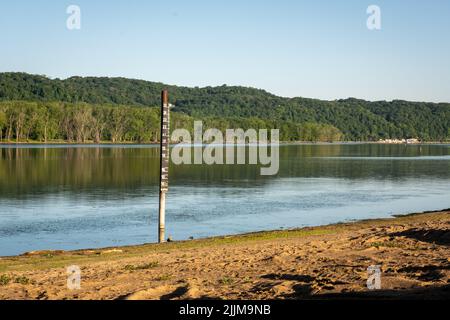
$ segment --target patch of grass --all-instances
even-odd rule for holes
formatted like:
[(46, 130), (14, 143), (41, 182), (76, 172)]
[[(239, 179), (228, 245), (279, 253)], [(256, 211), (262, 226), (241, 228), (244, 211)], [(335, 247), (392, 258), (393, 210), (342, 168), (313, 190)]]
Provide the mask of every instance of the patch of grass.
[(132, 265), (127, 265), (123, 268), (126, 270), (130, 271), (143, 270), (155, 268), (159, 266), (159, 263), (155, 261), (156, 262), (152, 262), (142, 265), (136, 265), (138, 266)]
[(163, 275), (162, 275), (154, 279), (157, 281), (166, 281), (171, 279), (171, 275), (167, 274)]
[[(234, 244), (243, 243), (251, 241), (271, 240), (276, 239), (293, 238), (309, 236), (318, 235), (324, 235), (333, 233), (337, 230), (329, 228), (318, 229), (312, 228), (306, 228), (304, 229), (288, 230), (276, 231), (258, 232), (235, 236), (219, 237), (207, 239), (203, 240), (207, 245), (212, 243), (215, 244)], [(197, 241), (203, 241), (201, 240), (191, 240), (190, 243), (194, 243)]]
[(19, 276), (14, 279), (14, 283), (20, 284), (23, 285), (27, 285), (33, 282), (28, 278), (24, 276)]
[(226, 276), (224, 277), (220, 279), (219, 278), (219, 283), (223, 285), (230, 285), (235, 281), (231, 278)]
[(136, 267), (133, 265), (126, 265), (124, 268), (124, 270), (130, 271), (134, 271)]
[(389, 247), (387, 248), (401, 247), (401, 244), (395, 241), (390, 241), (392, 242), (376, 242), (372, 243), (368, 246), (373, 247), (374, 247), (378, 249), (381, 247)]
[(7, 275), (4, 274), (0, 276), (0, 286), (5, 286), (9, 284), (11, 280), (11, 277)]

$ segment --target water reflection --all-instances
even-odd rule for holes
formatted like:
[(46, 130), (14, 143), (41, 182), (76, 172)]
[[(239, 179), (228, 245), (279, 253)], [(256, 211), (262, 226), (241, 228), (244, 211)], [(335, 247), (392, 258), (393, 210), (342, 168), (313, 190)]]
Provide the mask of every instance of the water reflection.
[[(437, 209), (450, 207), (450, 145), (398, 145), (352, 144), (314, 145), (280, 145), (280, 170), (277, 176), (260, 176), (260, 165), (171, 165), (170, 188), (167, 211), (168, 232), (177, 239), (287, 227), (328, 223), (352, 219), (386, 216), (393, 213)], [(158, 198), (159, 149), (154, 146), (74, 146), (28, 147), (2, 146), (0, 150), (0, 255), (20, 253), (24, 251), (45, 248), (59, 248), (64, 249), (150, 242), (156, 239), (156, 217)]]

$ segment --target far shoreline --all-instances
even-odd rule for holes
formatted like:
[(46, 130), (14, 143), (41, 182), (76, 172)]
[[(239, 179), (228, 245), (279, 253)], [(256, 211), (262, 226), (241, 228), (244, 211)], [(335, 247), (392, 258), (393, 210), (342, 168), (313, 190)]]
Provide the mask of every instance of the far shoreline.
[[(99, 146), (103, 147), (108, 146), (159, 146), (161, 142), (147, 142), (143, 143), (135, 142), (102, 142), (98, 143), (92, 142), (66, 142), (52, 141), (50, 142), (0, 142), (0, 147), (13, 147), (15, 146), (20, 147), (35, 146), (49, 147), (56, 146), (79, 147), (92, 147)], [(394, 143), (374, 141), (335, 141), (331, 142), (321, 141), (314, 142), (310, 141), (280, 141), (279, 146), (298, 145), (354, 145), (363, 144), (386, 145), (406, 145), (410, 146), (419, 145), (443, 145), (450, 144), (450, 141), (427, 141), (416, 143)], [(171, 146), (177, 145), (182, 143), (171, 143)], [(226, 146), (230, 144), (218, 144)], [(211, 144), (205, 143), (202, 145), (209, 145)], [(253, 145), (248, 143), (247, 143), (244, 145)], [(272, 145), (269, 141), (268, 145)], [(193, 144), (186, 144), (187, 146)]]

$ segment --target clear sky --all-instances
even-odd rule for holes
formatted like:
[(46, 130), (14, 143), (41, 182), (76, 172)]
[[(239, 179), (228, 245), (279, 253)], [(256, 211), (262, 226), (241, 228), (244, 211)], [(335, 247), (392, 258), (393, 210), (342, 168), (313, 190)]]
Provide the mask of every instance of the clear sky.
[[(45, 0), (35, 1), (15, 0), (0, 2), (0, 72), (19, 71), (61, 78), (73, 76), (120, 76), (187, 86), (241, 85), (261, 88), (279, 95), (331, 99), (353, 97), (375, 100), (405, 99), (409, 100), (450, 102), (450, 0), (350, 0), (346, 1), (326, 0), (321, 1), (281, 0), (164, 1), (114, 0)], [(67, 7), (74, 4), (81, 8), (81, 29), (69, 31), (66, 26)], [(381, 30), (369, 30), (366, 25), (368, 5), (379, 5), (381, 12)]]

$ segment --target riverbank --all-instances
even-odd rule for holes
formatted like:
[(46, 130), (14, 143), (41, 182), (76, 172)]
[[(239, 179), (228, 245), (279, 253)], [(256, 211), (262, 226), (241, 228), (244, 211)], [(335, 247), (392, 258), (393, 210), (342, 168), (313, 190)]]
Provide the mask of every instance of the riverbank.
[[(55, 147), (96, 147), (133, 146), (145, 147), (146, 146), (159, 146), (159, 142), (149, 142), (145, 143), (129, 142), (102, 142), (98, 143), (90, 142), (39, 142), (0, 142), (0, 148), (3, 147), (11, 148), (18, 147), (24, 148), (31, 147), (46, 147), (50, 148)], [(413, 143), (394, 143), (374, 141), (339, 141), (329, 142), (319, 141), (315, 142), (307, 141), (281, 141), (277, 144), (281, 146), (298, 145), (360, 145), (364, 144), (383, 145), (406, 145), (410, 146), (433, 145), (445, 145), (450, 144), (450, 141), (444, 142), (433, 141)], [(178, 143), (171, 143), (171, 146), (175, 146)], [(272, 145), (269, 141), (268, 145)], [(246, 145), (250, 145), (247, 142)], [(190, 144), (186, 145), (190, 147)]]
[[(450, 210), (438, 212), (415, 214), (389, 219), (381, 219), (293, 230), (263, 232), (234, 236), (158, 244), (63, 252), (35, 252), (21, 256), (0, 258), (0, 299), (190, 299), (205, 298), (228, 299), (278, 299), (355, 298), (379, 297), (388, 298), (450, 298)], [(381, 289), (373, 291), (367, 289), (367, 268), (372, 265), (381, 265)], [(66, 268), (71, 265), (78, 265), (81, 270), (81, 288), (77, 290), (68, 290)]]

